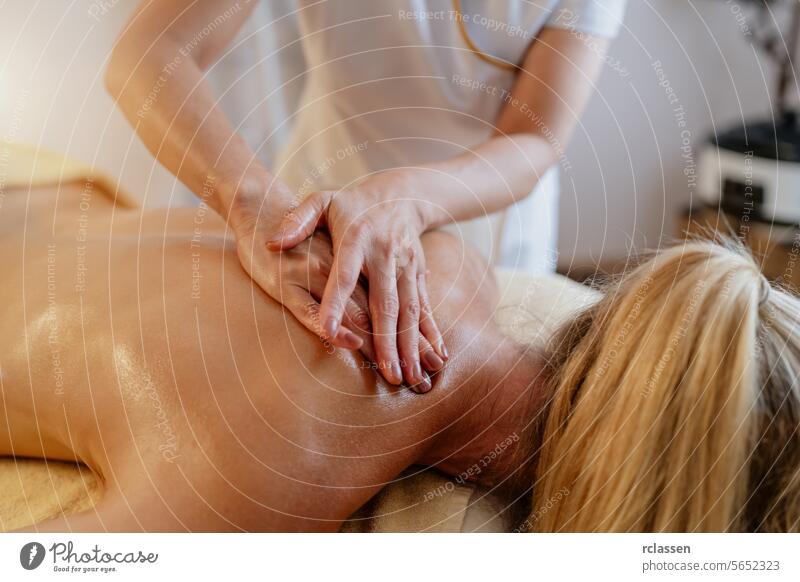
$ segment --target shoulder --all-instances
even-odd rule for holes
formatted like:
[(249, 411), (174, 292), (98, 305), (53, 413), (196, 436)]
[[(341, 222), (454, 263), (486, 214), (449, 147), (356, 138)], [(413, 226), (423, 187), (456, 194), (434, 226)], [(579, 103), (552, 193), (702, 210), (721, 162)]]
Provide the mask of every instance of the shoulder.
[(427, 283), (430, 297), (437, 320), (444, 319), (447, 327), (464, 320), (486, 322), (492, 318), (499, 299), (499, 292), (493, 269), (482, 255), (473, 247), (464, 241), (442, 231), (434, 231), (423, 235), (422, 240), (428, 272)]

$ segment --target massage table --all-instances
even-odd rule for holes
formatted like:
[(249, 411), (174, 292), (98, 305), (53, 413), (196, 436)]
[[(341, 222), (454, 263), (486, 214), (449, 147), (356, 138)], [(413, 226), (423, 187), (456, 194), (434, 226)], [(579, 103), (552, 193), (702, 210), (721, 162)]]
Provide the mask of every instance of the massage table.
[[(508, 532), (512, 526), (506, 520), (503, 504), (490, 492), (468, 483), (460, 483), (433, 470), (413, 466), (377, 494), (344, 524), (342, 532)], [(100, 484), (91, 471), (80, 464), (18, 458), (0, 457), (0, 530), (8, 531), (24, 527), (65, 514), (72, 514), (92, 507), (101, 497)], [(499, 269), (496, 273), (502, 296), (495, 318), (505, 333), (522, 342), (543, 344), (565, 317), (597, 300), (597, 292), (559, 275), (532, 275)], [(94, 188), (101, 189), (122, 206), (138, 207), (138, 201), (120, 189), (113, 180), (85, 165), (52, 152), (25, 146), (10, 145), (5, 168), (5, 188), (14, 188), (90, 181)]]

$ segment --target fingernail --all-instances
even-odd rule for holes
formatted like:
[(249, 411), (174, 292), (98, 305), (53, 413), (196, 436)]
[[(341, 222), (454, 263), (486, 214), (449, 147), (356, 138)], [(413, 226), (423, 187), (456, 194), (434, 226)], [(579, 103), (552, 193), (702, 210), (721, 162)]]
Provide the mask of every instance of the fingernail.
[(336, 319), (333, 317), (329, 317), (325, 320), (324, 329), (330, 338), (334, 338), (336, 335), (338, 325), (337, 327)]
[(364, 342), (355, 334), (349, 330), (343, 329), (340, 333), (345, 340), (356, 349), (360, 347)]
[(423, 375), (421, 367), (419, 362), (414, 362), (412, 369), (412, 375), (415, 383), (421, 382)]
[(402, 383), (403, 379), (402, 372), (398, 362), (394, 361), (391, 365), (391, 370), (393, 378), (393, 382), (397, 384)]
[(432, 389), (432, 385), (429, 375), (423, 372), (423, 377), (422, 381), (413, 386), (412, 388), (415, 392), (424, 394), (428, 392)]
[(449, 359), (449, 353), (443, 341), (440, 341), (438, 345), (440, 354), (445, 360)]
[(430, 371), (437, 371), (443, 367), (444, 362), (434, 351), (430, 350), (423, 353), (421, 357), (426, 369)]

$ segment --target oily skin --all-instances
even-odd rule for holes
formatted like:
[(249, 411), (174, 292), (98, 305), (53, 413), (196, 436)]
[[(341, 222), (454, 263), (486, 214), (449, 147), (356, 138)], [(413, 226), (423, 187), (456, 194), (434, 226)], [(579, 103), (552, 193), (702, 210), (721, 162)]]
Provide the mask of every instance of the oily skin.
[[(76, 184), (9, 191), (0, 210), (0, 251), (5, 258), (4, 284), (0, 290), (0, 316), (4, 323), (0, 339), (0, 454), (82, 461), (101, 478), (105, 496), (94, 510), (36, 525), (34, 530), (210, 531), (331, 531), (407, 466), (416, 463), (434, 464), (455, 475), (524, 424), (529, 399), (519, 395), (535, 389), (539, 365), (498, 332), (492, 323), (497, 291), (484, 262), (450, 236), (433, 232), (422, 238), (430, 271), (430, 296), (451, 351), (451, 361), (433, 380), (434, 388), (424, 396), (386, 382), (360, 354), (335, 348), (309, 332), (251, 281), (239, 266), (235, 242), (214, 212), (185, 209), (136, 211), (114, 206), (102, 192)], [(490, 485), (503, 480), (504, 462), (483, 476)]]

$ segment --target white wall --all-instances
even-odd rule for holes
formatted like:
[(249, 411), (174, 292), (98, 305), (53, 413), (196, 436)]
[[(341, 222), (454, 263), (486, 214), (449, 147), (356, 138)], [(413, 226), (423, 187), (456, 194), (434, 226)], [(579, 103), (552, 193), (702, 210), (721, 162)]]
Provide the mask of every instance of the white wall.
[[(563, 175), (559, 246), (561, 267), (593, 261), (611, 261), (627, 255), (627, 248), (651, 248), (676, 235), (676, 218), (682, 207), (689, 203), (692, 191), (684, 170), (691, 170), (696, 151), (686, 159), (682, 157), (682, 137), (690, 135), (695, 146), (700, 145), (714, 129), (721, 131), (742, 118), (765, 117), (770, 113), (771, 72), (764, 56), (752, 48), (753, 37), (744, 35), (737, 17), (741, 7), (735, 2), (704, 0), (630, 0), (624, 30), (612, 49), (612, 56), (619, 61), (618, 66), (607, 68), (576, 136), (567, 151), (572, 171)], [(686, 128), (680, 128), (674, 109), (684, 107)], [(667, 82), (674, 92), (672, 104), (665, 88)], [(661, 79), (652, 63), (661, 63)], [(627, 75), (613, 70), (624, 66)], [(768, 80), (765, 84), (759, 61)]]
[[(663, 71), (686, 113), (687, 128), (695, 142), (703, 140), (712, 127), (723, 127), (739, 118), (768, 113), (768, 94), (756, 56), (735, 17), (738, 5), (720, 0), (630, 0), (626, 27), (612, 52), (627, 74), (607, 69), (568, 154), (571, 170), (564, 175), (560, 233), (561, 265), (624, 257), (631, 242), (638, 248), (657, 245), (663, 236), (673, 236), (677, 210), (690, 199), (681, 151), (681, 133), (671, 105), (651, 63), (660, 59)], [(102, 68), (113, 40), (132, 9), (134, 1), (99, 1), (10, 0), (4, 3), (0, 23), (0, 137), (36, 143), (94, 164), (119, 178), (124, 187), (149, 201), (187, 201), (184, 189), (144, 149), (106, 95), (102, 83)]]

